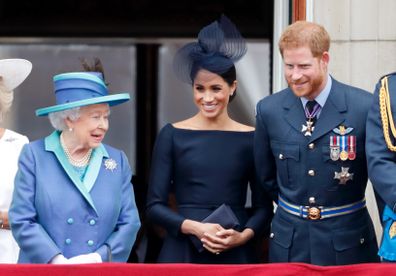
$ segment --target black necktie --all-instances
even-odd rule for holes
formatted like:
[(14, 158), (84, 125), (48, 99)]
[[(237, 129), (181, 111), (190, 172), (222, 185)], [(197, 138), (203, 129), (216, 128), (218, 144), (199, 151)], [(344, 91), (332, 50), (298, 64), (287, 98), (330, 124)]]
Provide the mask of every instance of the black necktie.
[(316, 118), (317, 112), (315, 112), (315, 109), (317, 110), (319, 108), (317, 107), (315, 108), (316, 105), (318, 105), (318, 103), (314, 100), (312, 101), (308, 101), (306, 104), (306, 115), (307, 119), (311, 118), (311, 121), (315, 122), (316, 120)]

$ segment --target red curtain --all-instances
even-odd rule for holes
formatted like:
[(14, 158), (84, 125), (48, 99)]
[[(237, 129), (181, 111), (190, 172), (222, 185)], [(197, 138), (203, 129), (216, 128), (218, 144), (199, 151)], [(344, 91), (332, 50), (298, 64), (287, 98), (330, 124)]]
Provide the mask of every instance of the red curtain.
[(343, 275), (352, 276), (362, 276), (366, 275), (373, 276), (383, 276), (394, 275), (396, 272), (396, 264), (368, 264), (341, 266), (322, 267), (305, 264), (299, 264), (295, 263), (287, 264), (240, 265), (205, 265), (183, 264), (113, 264), (105, 263), (103, 264), (75, 265), (25, 265), (21, 264), (15, 265), (0, 265), (0, 275), (10, 275), (14, 276), (25, 275), (72, 276), (72, 275), (95, 276), (110, 276), (127, 275), (138, 276), (142, 275), (147, 276), (191, 276), (195, 275), (202, 276), (223, 276), (227, 275), (234, 276), (254, 276), (258, 275), (273, 276), (280, 276), (297, 275), (308, 276), (314, 275), (337, 276)]

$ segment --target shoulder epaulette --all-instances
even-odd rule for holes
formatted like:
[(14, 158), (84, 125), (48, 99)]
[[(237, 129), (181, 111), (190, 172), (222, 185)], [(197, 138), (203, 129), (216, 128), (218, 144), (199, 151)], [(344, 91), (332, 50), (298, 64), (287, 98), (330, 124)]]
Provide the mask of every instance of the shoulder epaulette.
[(389, 73), (386, 74), (380, 77), (379, 82), (385, 77), (396, 76), (396, 70), (395, 72)]

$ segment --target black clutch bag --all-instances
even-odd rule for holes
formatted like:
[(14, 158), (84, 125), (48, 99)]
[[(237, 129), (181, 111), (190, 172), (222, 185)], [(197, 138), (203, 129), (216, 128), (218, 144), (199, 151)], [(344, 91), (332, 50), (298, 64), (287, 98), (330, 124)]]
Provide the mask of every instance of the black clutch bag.
[[(232, 210), (228, 205), (224, 204), (223, 204), (216, 209), (207, 217), (203, 220), (202, 219), (202, 223), (216, 223), (220, 224), (223, 228), (227, 229), (234, 228), (239, 226), (239, 221)], [(204, 248), (201, 241), (195, 236), (191, 235), (190, 237), (192, 242), (196, 248), (199, 252), (203, 252)]]

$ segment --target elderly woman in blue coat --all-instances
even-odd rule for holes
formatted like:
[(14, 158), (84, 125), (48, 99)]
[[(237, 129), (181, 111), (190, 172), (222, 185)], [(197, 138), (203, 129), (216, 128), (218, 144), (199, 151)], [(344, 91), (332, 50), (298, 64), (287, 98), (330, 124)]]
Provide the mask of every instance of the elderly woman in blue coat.
[(18, 263), (43, 263), (64, 264), (114, 262), (126, 262), (137, 235), (140, 223), (131, 182), (131, 171), (126, 155), (121, 151), (102, 143), (109, 126), (108, 118), (110, 113), (109, 106), (120, 104), (129, 100), (129, 94), (125, 93), (112, 95), (108, 95), (108, 89), (101, 72), (71, 72), (57, 75), (53, 77), (57, 105), (39, 109), (35, 112), (37, 116), (49, 115), (50, 122), (56, 130), (46, 138), (30, 143), (23, 148), (19, 162), (10, 214), (12, 232), (20, 247)]

